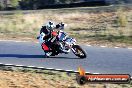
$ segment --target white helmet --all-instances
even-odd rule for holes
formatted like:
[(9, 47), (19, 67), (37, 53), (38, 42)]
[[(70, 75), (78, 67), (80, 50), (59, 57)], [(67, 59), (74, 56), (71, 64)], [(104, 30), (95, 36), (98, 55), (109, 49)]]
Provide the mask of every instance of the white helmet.
[(53, 30), (55, 28), (55, 24), (53, 22), (49, 21), (46, 25), (46, 29), (51, 30)]

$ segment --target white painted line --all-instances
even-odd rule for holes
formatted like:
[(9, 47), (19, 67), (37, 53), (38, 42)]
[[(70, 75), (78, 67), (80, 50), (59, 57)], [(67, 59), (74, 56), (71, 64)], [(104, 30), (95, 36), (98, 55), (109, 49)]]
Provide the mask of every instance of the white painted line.
[[(68, 70), (58, 69), (50, 68), (46, 68), (44, 69), (51, 70), (62, 71), (60, 70), (67, 72), (65, 71), (69, 72), (68, 71), (74, 72), (78, 72), (79, 71)], [(23, 67), (25, 65), (19, 65), (7, 64), (0, 63), (0, 64), (7, 65), (18, 66), (21, 67), (19, 66)], [(36, 66), (25, 66), (28, 67), (34, 67)], [(45, 67), (35, 67), (37, 68), (43, 68)], [(90, 73), (91, 72), (84, 72), (86, 73)], [(98, 73), (93, 73), (94, 74), (100, 74)], [(132, 80), (132, 77), (131, 78)], [(92, 74), (92, 73), (91, 73), (91, 74)]]
[(27, 41), (13, 41), (16, 42), (29, 42)]
[(101, 74), (99, 73), (92, 73), (95, 74)]
[(128, 49), (132, 49), (132, 48), (128, 48)]
[(118, 47), (113, 47), (116, 48), (120, 48)]
[(34, 66), (26, 66), (29, 67), (36, 67)]
[(12, 64), (3, 64), (6, 65), (14, 65)]
[(91, 73), (89, 72), (84, 72), (87, 73)]
[(51, 69), (51, 70), (55, 68), (45, 68), (49, 70)]
[(43, 67), (36, 67), (39, 68), (45, 68)]
[[(31, 42), (33, 41), (23, 41), (11, 40), (0, 40), (1, 41), (7, 42), (5, 41), (10, 42)], [(91, 45), (87, 44), (89, 45), (85, 45), (88, 46), (93, 46)], [(102, 47), (108, 47), (106, 46), (99, 46)], [(122, 48), (120, 47), (113, 47), (116, 48)], [(39, 44), (38, 43), (40, 42), (33, 42)], [(128, 49), (132, 49), (132, 48), (126, 48)]]
[(4, 41), (13, 42), (30, 42), (28, 41), (23, 41), (11, 40), (0, 40), (0, 41)]
[(16, 66), (23, 67), (25, 65), (14, 65)]
[(12, 41), (10, 40), (0, 40), (1, 41)]
[(78, 71), (73, 71), (76, 72), (80, 72)]
[(93, 46), (91, 45), (85, 45), (88, 46)]
[(64, 70), (62, 69), (54, 69), (57, 70)]
[[(25, 42), (31, 42), (33, 41), (23, 41), (11, 40), (0, 40), (0, 41), (5, 42), (15, 42), (19, 43), (23, 42), (27, 43)], [(39, 42), (33, 42), (34, 43), (40, 44), (39, 43)]]
[[(75, 72), (79, 73), (79, 71), (72, 71)], [(84, 72), (87, 73), (92, 73), (90, 72)], [(67, 70), (66, 69), (66, 71), (67, 71)]]
[(102, 47), (107, 47), (105, 46), (99, 46)]
[(14, 41), (12, 40), (0, 40), (1, 41)]

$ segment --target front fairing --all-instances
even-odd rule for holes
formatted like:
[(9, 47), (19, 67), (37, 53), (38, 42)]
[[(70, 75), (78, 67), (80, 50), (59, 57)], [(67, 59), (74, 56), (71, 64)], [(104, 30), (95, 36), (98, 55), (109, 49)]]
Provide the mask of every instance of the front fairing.
[(67, 43), (65, 44), (74, 45), (76, 44), (76, 40), (73, 38), (67, 37), (69, 38), (66, 38), (65, 42)]
[(60, 30), (58, 34), (58, 37), (59, 41), (64, 41), (68, 36), (66, 33)]

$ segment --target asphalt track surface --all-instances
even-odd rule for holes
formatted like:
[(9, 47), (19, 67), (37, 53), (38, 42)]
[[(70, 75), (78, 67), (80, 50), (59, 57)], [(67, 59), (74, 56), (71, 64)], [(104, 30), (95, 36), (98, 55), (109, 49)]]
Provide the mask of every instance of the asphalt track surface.
[(84, 59), (80, 59), (73, 54), (72, 52), (68, 54), (61, 54), (57, 56), (48, 58), (44, 58), (44, 53), (41, 48), (39, 44), (30, 42), (22, 42), (4, 41), (0, 41), (0, 63), (9, 64), (19, 65), (32, 66), (50, 68), (68, 70), (72, 70), (77, 71), (77, 69), (80, 65), (81, 66), (88, 72), (95, 73), (106, 73), (110, 74), (111, 73), (117, 74), (118, 73), (125, 74), (129, 73), (128, 74), (132, 75), (132, 51), (131, 49), (119, 48), (108, 48), (88, 46), (82, 46), (82, 48), (86, 50), (87, 54), (88, 57)]

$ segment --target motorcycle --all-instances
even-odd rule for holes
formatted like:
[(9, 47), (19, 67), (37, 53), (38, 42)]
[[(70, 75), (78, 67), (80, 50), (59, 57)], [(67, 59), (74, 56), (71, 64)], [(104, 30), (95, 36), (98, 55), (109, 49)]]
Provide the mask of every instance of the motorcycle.
[[(57, 55), (61, 53), (63, 53), (67, 54), (71, 51), (77, 56), (80, 58), (85, 58), (87, 57), (86, 52), (81, 48), (82, 47), (76, 44), (76, 40), (75, 39), (68, 36), (65, 32), (61, 30), (61, 31), (56, 32), (54, 31), (51, 32), (52, 37), (47, 40), (47, 41), (44, 39), (45, 35), (44, 33), (41, 33), (37, 39), (38, 39), (40, 44), (41, 44), (43, 51), (44, 49), (45, 55), (45, 56), (50, 57), (48, 56), (53, 56)], [(52, 41), (51, 42), (52, 45), (50, 45), (46, 42), (48, 41)], [(63, 47), (63, 51), (67, 51), (66, 52), (62, 52), (62, 49), (61, 51), (60, 46)]]

